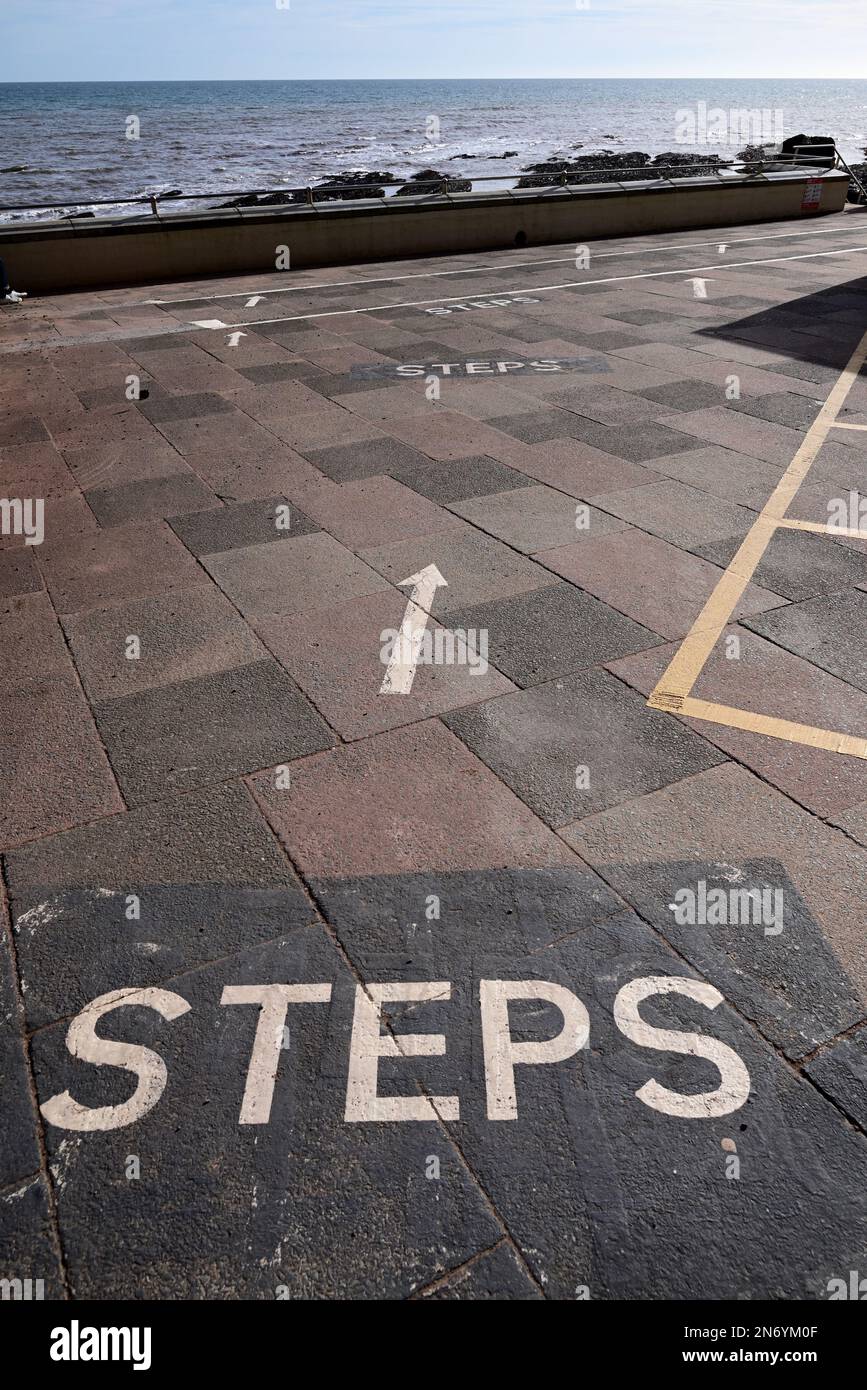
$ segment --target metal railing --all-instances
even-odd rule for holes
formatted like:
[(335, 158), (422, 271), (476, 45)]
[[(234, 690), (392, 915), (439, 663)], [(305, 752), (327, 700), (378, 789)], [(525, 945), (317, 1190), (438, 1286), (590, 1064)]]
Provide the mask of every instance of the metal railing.
[[(384, 188), (399, 188), (413, 194), (450, 198), (456, 192), (474, 191), (474, 185), (482, 183), (513, 184), (502, 192), (517, 193), (594, 186), (617, 187), (624, 191), (640, 182), (674, 185), (688, 177), (714, 175), (721, 180), (733, 174), (752, 179), (764, 177), (767, 170), (778, 171), (781, 163), (813, 167), (841, 167), (864, 192), (863, 186), (833, 146), (833, 158), (818, 153), (830, 147), (805, 145), (784, 154), (756, 159), (616, 167), (602, 165), (578, 170), (526, 170), (516, 174), (472, 175), (449, 175), (435, 180), (381, 179), (368, 183), (324, 184), (275, 189), (269, 188), (186, 193), (178, 191), (109, 198), (65, 199), (41, 203), (0, 203), (0, 212), (57, 212), (60, 220), (75, 220), (76, 215), (67, 209), (107, 207), (116, 208), (147, 206), (152, 214), (159, 217), (161, 205), (206, 201), (212, 203), (210, 210), (241, 210), (237, 204), (222, 202), (213, 207), (214, 199), (278, 198), (287, 200), (247, 204), (252, 209), (290, 209), (327, 202), (350, 202), (367, 192), (379, 199)], [(616, 175), (634, 175), (623, 180)], [(812, 159), (805, 153), (813, 150)]]

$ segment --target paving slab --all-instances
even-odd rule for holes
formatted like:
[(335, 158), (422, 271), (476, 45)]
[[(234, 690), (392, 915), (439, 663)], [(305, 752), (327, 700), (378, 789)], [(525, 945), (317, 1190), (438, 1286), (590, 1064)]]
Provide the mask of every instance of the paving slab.
[(454, 504), (468, 498), (488, 497), (514, 489), (529, 486), (530, 480), (522, 472), (484, 456), (476, 457), (471, 456), (440, 462), (425, 459), (420, 463), (396, 467), (390, 474), (408, 487), (442, 505)]
[(139, 480), (125, 485), (94, 489), (85, 491), (86, 501), (102, 527), (120, 526), (146, 518), (163, 517), (196, 512), (219, 505), (214, 493), (190, 468), (165, 477)]
[[(797, 602), (819, 595), (836, 593), (867, 582), (867, 557), (829, 536), (787, 529), (776, 530), (751, 578), (761, 587)], [(733, 535), (713, 542), (691, 546), (695, 553), (721, 566), (728, 567), (739, 548), (741, 537)]]
[[(173, 1081), (158, 1104), (134, 1129), (142, 1179), (137, 1186), (124, 1178), (131, 1141), (129, 1131), (69, 1136), (56, 1127), (49, 1130), (50, 1157), (64, 1172), (57, 1212), (74, 1296), (135, 1298), (144, 1281), (151, 1297), (272, 1299), (290, 1297), (405, 1298), (504, 1237), (503, 1227), (441, 1124), (357, 1126), (344, 1123), (346, 1078), (337, 1058), (349, 1047), (356, 980), (325, 933), (316, 927), (176, 978), (169, 987), (190, 1007), (170, 1024), (145, 1007), (123, 1009), (117, 1027), (158, 1049)], [(285, 978), (329, 980), (333, 995), (329, 1007), (292, 1008), (287, 1017), (291, 1040), (279, 1067), (267, 1126), (238, 1125), (255, 1025), (254, 1010), (220, 1006), (223, 989)], [(39, 1033), (36, 1080), (45, 1101), (68, 1085), (83, 1105), (120, 1099), (66, 1054), (63, 1024)], [(397, 1083), (414, 1089), (411, 1065), (397, 1072)], [(93, 1228), (103, 1229), (100, 1260), (93, 1259)], [(439, 1180), (426, 1178), (431, 1153), (438, 1159)]]
[(421, 1291), (418, 1296), (426, 1301), (453, 1301), (514, 1300), (525, 1301), (542, 1299), (544, 1295), (511, 1245), (504, 1242), (489, 1251), (484, 1252), (452, 1275)]
[[(680, 954), (703, 972), (745, 1016), (756, 1021), (764, 1034), (792, 1057), (802, 1056), (865, 1017), (867, 975), (855, 925), (843, 905), (867, 865), (863, 850), (734, 763), (724, 763), (634, 803), (603, 812), (560, 831), (564, 839), (676, 947)], [(783, 896), (783, 931), (766, 935), (765, 923), (748, 920), (720, 924), (698, 920), (679, 925), (672, 907), (684, 889), (698, 896), (701, 885), (779, 891)]]
[(752, 616), (744, 621), (747, 627), (860, 690), (867, 690), (867, 661), (858, 640), (862, 625), (867, 617), (867, 594), (859, 589), (789, 605), (774, 615)]
[(0, 599), (6, 599), (14, 596), (38, 591), (43, 588), (42, 579), (34, 559), (33, 548), (21, 547), (0, 552)]
[(377, 571), (324, 531), (287, 540), (279, 546), (268, 543), (237, 548), (205, 557), (205, 566), (227, 596), (250, 621), (270, 615), (281, 615), (330, 609), (333, 605), (365, 594), (386, 591), (389, 586)]
[(23, 1280), (22, 1297), (27, 1286), (25, 1281), (31, 1280), (31, 1297), (52, 1300), (62, 1299), (65, 1295), (64, 1283), (52, 1228), (50, 1201), (45, 1180), (37, 1174), (25, 1180), (12, 1184), (9, 1189), (0, 1193), (0, 1247), (3, 1251), (0, 1278)]
[(659, 481), (661, 474), (643, 465), (626, 461), (574, 440), (555, 439), (527, 446), (518, 464), (519, 469), (531, 477), (578, 498), (593, 498), (601, 494), (644, 486), (649, 483)]
[[(686, 637), (722, 577), (723, 570), (653, 535), (630, 528), (608, 533), (599, 531), (580, 542), (563, 545), (537, 555), (539, 561), (574, 584), (662, 637)], [(780, 596), (748, 583), (732, 616), (761, 614), (787, 602)]]
[(275, 663), (266, 659), (198, 678), (188, 679), (95, 703), (92, 711), (128, 805), (136, 805), (303, 756), (331, 745), (334, 740), (329, 728)]
[(626, 528), (625, 524), (554, 489), (541, 485), (532, 485), (525, 479), (525, 486), (491, 495), (473, 497), (466, 501), (453, 503), (450, 509), (476, 526), (526, 554), (576, 542), (580, 536), (597, 535)]
[[(291, 791), (277, 790), (269, 772), (250, 779), (255, 792), (294, 861), (308, 878), (464, 869), (489, 869), (508, 864), (517, 867), (552, 867), (576, 863), (568, 848), (453, 734), (437, 721), (427, 721), (299, 762), (293, 772)], [(455, 789), (467, 787), (469, 796), (456, 796)]]
[(428, 461), (425, 455), (398, 440), (383, 435), (378, 438), (362, 440), (357, 443), (338, 446), (327, 449), (306, 451), (307, 458), (327, 476), (338, 482), (343, 482), (383, 474), (390, 474), (396, 471), (424, 464)]
[[(448, 1124), (547, 1297), (696, 1297), (821, 1297), (841, 1260), (862, 1246), (866, 1204), (846, 1171), (846, 1164), (865, 1165), (865, 1144), (833, 1106), (784, 1064), (743, 1019), (725, 1003), (712, 1010), (675, 992), (645, 1001), (641, 1013), (653, 1026), (709, 1033), (735, 1050), (749, 1072), (750, 1095), (739, 1109), (718, 1119), (679, 1121), (653, 1111), (636, 1097), (651, 1078), (681, 1095), (719, 1085), (718, 1071), (703, 1060), (648, 1052), (628, 1042), (613, 1024), (612, 1001), (620, 987), (636, 978), (696, 980), (695, 971), (631, 913), (604, 917), (574, 912), (572, 930), (552, 942), (546, 895), (539, 893), (539, 911), (498, 920), (498, 930), (468, 934), (466, 917), (451, 912), (453, 880), (441, 882), (443, 914), (432, 930), (406, 943), (406, 924), (423, 884), (410, 878), (393, 944), (371, 948), (367, 913), (353, 930), (351, 913), (337, 927), (350, 955), (376, 978), (401, 978), (409, 958), (418, 976), (451, 980), (445, 1056), (438, 1059), (435, 1073), (416, 1063), (427, 1088), (458, 1095), (461, 1118)], [(522, 980), (545, 980), (578, 992), (589, 1014), (589, 1048), (558, 1066), (516, 1068), (516, 1120), (492, 1124), (473, 1085), (479, 1045), (477, 1020), (468, 1017), (481, 978), (515, 977), (516, 966)], [(514, 1026), (525, 1039), (551, 1038), (563, 1022), (557, 1008), (529, 998), (509, 1006)], [(727, 1182), (724, 1141), (735, 1147), (750, 1181)], [(486, 886), (476, 879), (478, 926), (488, 927)], [(679, 1238), (699, 1215), (702, 1244)], [(544, 1137), (545, 1181), (540, 1183), (537, 1157)], [(352, 884), (363, 902), (365, 886)], [(326, 896), (333, 883), (317, 884)]]
[(236, 782), (226, 784), (108, 818), (44, 840), (9, 854), (7, 862), (16, 952), (23, 985), (28, 1028), (34, 1029), (77, 1012), (93, 999), (122, 985), (143, 988), (154, 986), (198, 964), (277, 938), (315, 921), (317, 913), (244, 787)]
[[(392, 590), (362, 597), (331, 608), (326, 624), (319, 613), (260, 619), (256, 625), (261, 638), (332, 727), (347, 741), (428, 718), (444, 711), (475, 703), (513, 689), (512, 682), (488, 665), (478, 633), (470, 634), (469, 641), (434, 622), (428, 625), (430, 646), (417, 666), (409, 693), (382, 693), (390, 648), (389, 637), (400, 629), (407, 605), (405, 596)], [(439, 643), (444, 660), (435, 661)]]
[(200, 582), (201, 572), (195, 561), (168, 528), (158, 521), (102, 530), (94, 534), (47, 541), (40, 549), (40, 563), (50, 595), (59, 613), (69, 614), (190, 587)]
[(660, 643), (659, 636), (569, 583), (558, 582), (553, 574), (548, 585), (524, 593), (449, 611), (449, 622), (459, 628), (486, 631), (490, 660), (520, 687), (538, 684), (597, 663), (613, 660), (616, 653), (637, 652)]
[(191, 553), (196, 557), (307, 534), (319, 529), (315, 522), (289, 503), (283, 495), (228, 505), (220, 509), (214, 508), (183, 516), (169, 517), (169, 525)]
[[(607, 673), (591, 669), (445, 716), (446, 724), (547, 823), (555, 828), (722, 762), (723, 756), (696, 735), (688, 738)], [(612, 741), (611, 729), (617, 728), (617, 742)]]
[(0, 902), (0, 925), (4, 931), (0, 948), (0, 1084), (2, 1088), (4, 1111), (4, 1137), (0, 1155), (0, 1192), (12, 1184), (37, 1172), (41, 1162), (29, 1067), (23, 1036), (23, 1023), (15, 965), (10, 947), (4, 902)]
[(755, 513), (737, 504), (726, 502), (704, 491), (673, 480), (664, 479), (639, 488), (618, 492), (598, 494), (595, 498), (597, 506), (677, 546), (695, 551), (705, 558), (713, 558), (703, 547), (722, 538), (736, 537), (733, 550), (755, 521)]
[(437, 532), (459, 528), (462, 524), (453, 514), (390, 476), (378, 476), (338, 485), (327, 482), (307, 499), (309, 512), (323, 528), (343, 545), (357, 550), (377, 542), (384, 543), (416, 535), (432, 535)]
[[(864, 737), (867, 730), (867, 703), (863, 692), (742, 627), (726, 627), (691, 692), (698, 698), (769, 716)], [(862, 759), (844, 757), (825, 749), (800, 745), (760, 733), (705, 721), (689, 721), (699, 733), (803, 805), (822, 816), (836, 815), (866, 798), (867, 792), (867, 766)], [(610, 664), (617, 675), (648, 696), (677, 649), (670, 646)], [(734, 636), (737, 646), (729, 645)]]
[(462, 529), (443, 532), (433, 536), (415, 538), (362, 550), (361, 556), (373, 569), (397, 585), (432, 563), (436, 564), (447, 585), (437, 588), (433, 598), (431, 611), (439, 615), (497, 598), (504, 598), (542, 588), (552, 583), (554, 578), (538, 565), (498, 541), (464, 524)]
[(850, 1036), (818, 1053), (805, 1067), (806, 1074), (863, 1130), (867, 1132), (867, 1030), (859, 1028)]
[[(210, 675), (249, 664), (266, 656), (264, 648), (231, 605), (212, 584), (201, 584), (195, 588), (65, 618), (64, 627), (80, 678), (91, 701), (100, 701)], [(137, 639), (137, 646), (131, 647), (130, 638)]]

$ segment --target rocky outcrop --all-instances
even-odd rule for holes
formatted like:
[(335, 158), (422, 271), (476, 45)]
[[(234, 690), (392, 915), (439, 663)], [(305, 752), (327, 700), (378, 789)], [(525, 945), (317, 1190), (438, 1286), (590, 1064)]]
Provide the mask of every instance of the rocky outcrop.
[[(367, 171), (354, 171), (326, 177), (313, 187), (313, 197), (315, 202), (383, 197), (385, 193), (384, 185), (397, 182), (398, 176), (391, 172)], [(223, 208), (265, 206), (306, 203), (306, 190), (294, 191), (280, 191), (264, 194), (250, 194), (241, 196), (219, 206)]]
[(664, 153), (654, 156), (639, 151), (617, 152), (605, 150), (598, 153), (580, 156), (572, 159), (555, 159), (528, 166), (517, 184), (518, 188), (530, 188), (556, 185), (566, 183), (573, 185), (644, 180), (664, 171), (668, 177), (687, 177), (718, 166), (726, 162), (716, 155), (709, 155), (697, 160), (696, 156), (682, 151)]
[(468, 192), (472, 190), (472, 181), (442, 174), (437, 171), (428, 169), (420, 171), (412, 176), (409, 182), (397, 190), (396, 196), (406, 196), (445, 191), (452, 192)]

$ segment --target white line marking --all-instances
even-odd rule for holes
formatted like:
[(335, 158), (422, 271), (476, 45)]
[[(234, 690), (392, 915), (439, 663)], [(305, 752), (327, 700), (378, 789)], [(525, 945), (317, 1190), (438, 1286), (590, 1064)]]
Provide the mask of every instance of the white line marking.
[[(540, 259), (521, 262), (495, 263), (490, 265), (411, 273), (400, 275), (354, 279), (341, 282), (323, 282), (257, 290), (258, 297), (334, 288), (357, 287), (417, 279), (433, 278), (467, 274), (482, 274), (503, 269), (521, 269), (569, 262), (574, 263), (574, 253), (568, 256)], [(653, 254), (653, 253), (696, 249), (719, 244), (714, 241), (685, 243), (607, 251), (592, 251), (592, 256), (597, 259)], [(789, 239), (827, 235), (841, 235), (845, 232), (862, 232), (862, 226), (823, 228), (819, 230), (758, 235), (739, 239), (725, 244), (730, 246), (777, 239)], [(169, 306), (202, 302), (209, 303), (217, 300), (250, 297), (249, 289), (244, 291), (164, 300), (155, 299), (142, 302), (148, 305)]]
[[(648, 272), (586, 281), (570, 281), (539, 287), (517, 288), (506, 291), (491, 292), (487, 297), (504, 295), (537, 294), (588, 285), (613, 283), (676, 275), (687, 276), (714, 269), (727, 271), (751, 266), (851, 254), (867, 251), (867, 245), (838, 250), (768, 258), (736, 263), (707, 265), (683, 269)], [(307, 313), (264, 320), (243, 321), (232, 326), (239, 328), (251, 327), (255, 328), (279, 323), (372, 313), (431, 304), (461, 302), (466, 296), (453, 296), (382, 304), (360, 308)]]

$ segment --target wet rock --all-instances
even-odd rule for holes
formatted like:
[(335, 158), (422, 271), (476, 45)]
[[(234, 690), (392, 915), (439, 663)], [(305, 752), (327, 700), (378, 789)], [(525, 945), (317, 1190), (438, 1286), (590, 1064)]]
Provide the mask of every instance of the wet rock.
[[(397, 176), (393, 172), (363, 171), (358, 170), (326, 177), (313, 187), (313, 197), (315, 202), (384, 197), (386, 192), (383, 185), (398, 182)], [(307, 203), (306, 190), (278, 191), (265, 194), (246, 194), (217, 206), (221, 208), (252, 207)]]
[(646, 179), (663, 170), (672, 177), (685, 177), (725, 163), (719, 156), (710, 155), (700, 160), (682, 151), (662, 153), (653, 157), (644, 152), (636, 151), (615, 152), (605, 149), (597, 153), (580, 156), (572, 159), (554, 159), (528, 166), (517, 184), (520, 189), (564, 184), (578, 185), (591, 183), (622, 182)]
[(434, 170), (426, 169), (412, 175), (410, 181), (397, 190), (396, 196), (405, 196), (444, 191), (453, 192), (467, 192), (472, 190), (472, 184), (471, 180), (450, 177)]

